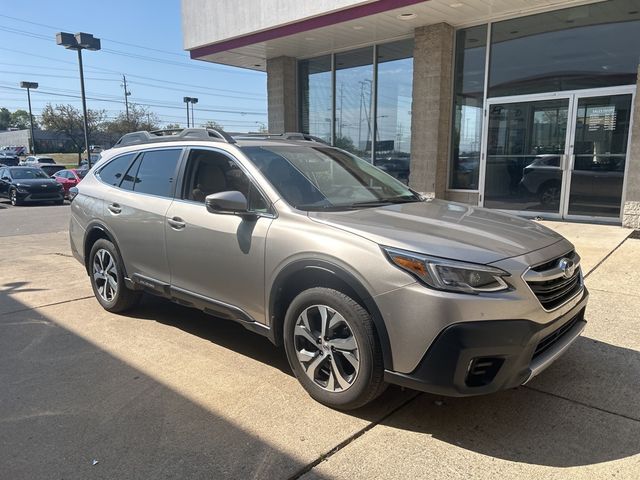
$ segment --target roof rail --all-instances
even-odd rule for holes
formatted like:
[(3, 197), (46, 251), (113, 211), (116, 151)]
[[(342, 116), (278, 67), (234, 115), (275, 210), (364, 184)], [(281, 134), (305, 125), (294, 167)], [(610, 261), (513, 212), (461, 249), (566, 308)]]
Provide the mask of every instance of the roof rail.
[(273, 133), (265, 132), (253, 132), (251, 133), (236, 133), (230, 134), (236, 139), (248, 139), (252, 138), (269, 139), (298, 140), (302, 140), (311, 141), (328, 145), (329, 143), (318, 137), (306, 133), (298, 132)]
[(113, 147), (116, 148), (133, 145), (151, 143), (191, 139), (222, 141), (229, 143), (236, 143), (235, 139), (227, 133), (220, 129), (212, 128), (187, 128), (183, 129), (170, 129), (150, 131), (139, 131), (126, 134), (119, 139)]

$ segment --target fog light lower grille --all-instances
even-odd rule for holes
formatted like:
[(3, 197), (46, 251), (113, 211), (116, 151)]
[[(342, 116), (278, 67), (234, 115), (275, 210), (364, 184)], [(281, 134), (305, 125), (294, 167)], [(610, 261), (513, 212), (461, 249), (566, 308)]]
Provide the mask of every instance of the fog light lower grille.
[(470, 364), (465, 382), (468, 387), (478, 387), (487, 385), (492, 382), (504, 362), (504, 359), (493, 357), (479, 357), (473, 359)]

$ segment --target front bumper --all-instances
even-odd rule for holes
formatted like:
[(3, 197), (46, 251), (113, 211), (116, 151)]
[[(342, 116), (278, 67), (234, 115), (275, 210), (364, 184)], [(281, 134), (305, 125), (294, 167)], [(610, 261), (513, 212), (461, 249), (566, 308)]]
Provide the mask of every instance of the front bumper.
[(18, 200), (24, 203), (38, 202), (59, 201), (64, 199), (64, 190), (56, 190), (58, 189), (47, 192), (39, 192), (35, 193), (30, 191), (25, 193), (18, 190), (16, 193)]
[(466, 396), (486, 394), (522, 385), (549, 366), (575, 341), (586, 325), (584, 318), (588, 295), (585, 287), (580, 300), (569, 310), (550, 323), (541, 324), (526, 320), (491, 320), (463, 322), (450, 325), (439, 334), (415, 369), (407, 374), (386, 370), (385, 381), (414, 389), (447, 396)]

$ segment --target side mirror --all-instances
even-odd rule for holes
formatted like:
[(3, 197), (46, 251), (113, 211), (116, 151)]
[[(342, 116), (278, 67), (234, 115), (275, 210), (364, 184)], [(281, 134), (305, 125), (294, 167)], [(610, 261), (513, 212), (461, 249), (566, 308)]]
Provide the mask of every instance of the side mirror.
[(1, 180), (6, 181), (11, 181), (11, 179), (7, 176), (5, 176), (1, 178), (3, 179)]
[(205, 201), (206, 208), (211, 213), (243, 215), (252, 215), (247, 211), (248, 206), (246, 197), (239, 191), (223, 191), (206, 196)]
[(79, 191), (77, 187), (71, 187), (68, 192), (69, 200), (71, 201), (78, 195)]

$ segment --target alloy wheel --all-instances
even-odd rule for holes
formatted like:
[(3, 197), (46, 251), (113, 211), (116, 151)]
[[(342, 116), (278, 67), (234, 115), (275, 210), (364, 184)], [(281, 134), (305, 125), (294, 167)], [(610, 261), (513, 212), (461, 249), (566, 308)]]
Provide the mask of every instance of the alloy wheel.
[(105, 249), (99, 249), (94, 256), (93, 265), (93, 277), (98, 293), (103, 300), (107, 302), (113, 301), (118, 291), (117, 267), (115, 261), (109, 251)]
[(304, 372), (318, 387), (330, 392), (339, 392), (347, 390), (355, 381), (359, 371), (360, 359), (357, 341), (346, 319), (334, 309), (325, 305), (314, 305), (305, 309), (299, 316), (296, 322), (294, 332), (294, 344), (297, 357)]
[(10, 201), (13, 206), (17, 205), (17, 194), (16, 190), (11, 190), (10, 197)]

